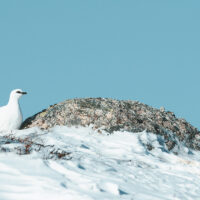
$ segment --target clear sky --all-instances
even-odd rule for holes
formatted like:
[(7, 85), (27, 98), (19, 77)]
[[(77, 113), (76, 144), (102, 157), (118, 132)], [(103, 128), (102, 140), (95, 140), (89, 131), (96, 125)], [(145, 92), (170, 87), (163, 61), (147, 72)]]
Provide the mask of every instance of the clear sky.
[(17, 88), (25, 89), (29, 94), (20, 101), (25, 118), (53, 104), (70, 98), (81, 97), (109, 97), (119, 99), (127, 99), (136, 100), (158, 108), (162, 106), (172, 111), (179, 117), (184, 118), (200, 129), (200, 95), (199, 91), (200, 81), (200, 0), (194, 0), (116, 0), (35, 0), (31, 1), (23, 0), (0, 1), (0, 84), (0, 105), (6, 104), (11, 90)]

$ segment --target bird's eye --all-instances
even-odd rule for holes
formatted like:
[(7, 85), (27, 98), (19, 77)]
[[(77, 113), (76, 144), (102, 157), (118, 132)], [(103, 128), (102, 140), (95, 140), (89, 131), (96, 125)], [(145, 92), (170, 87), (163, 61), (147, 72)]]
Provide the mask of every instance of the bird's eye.
[(21, 91), (16, 91), (16, 93), (20, 93), (21, 95)]

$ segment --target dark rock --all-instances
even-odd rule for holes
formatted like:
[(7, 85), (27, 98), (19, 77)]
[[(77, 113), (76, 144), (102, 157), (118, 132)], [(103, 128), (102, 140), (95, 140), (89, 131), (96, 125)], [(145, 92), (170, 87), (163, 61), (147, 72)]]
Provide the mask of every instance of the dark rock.
[(92, 124), (94, 128), (108, 131), (110, 133), (120, 130), (124, 131), (137, 132), (146, 131), (161, 135), (166, 139), (165, 143), (170, 151), (176, 144), (175, 140), (172, 140), (169, 133), (173, 133), (176, 138), (190, 148), (200, 150), (200, 132), (194, 127), (183, 119), (177, 119), (173, 112), (166, 112), (164, 108), (156, 109), (136, 101), (120, 101), (111, 99), (99, 98), (86, 98), (84, 99), (74, 99), (65, 101), (51, 106), (47, 109), (25, 120), (22, 125), (21, 129), (37, 126), (43, 129), (47, 129), (56, 125), (77, 126), (87, 126)]

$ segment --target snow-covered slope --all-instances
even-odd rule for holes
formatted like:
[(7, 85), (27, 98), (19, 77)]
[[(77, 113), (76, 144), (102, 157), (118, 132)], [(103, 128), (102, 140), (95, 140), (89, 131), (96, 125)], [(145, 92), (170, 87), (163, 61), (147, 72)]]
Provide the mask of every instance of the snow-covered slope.
[[(19, 150), (20, 143), (17, 143), (15, 139), (10, 142), (5, 142), (5, 137), (9, 136), (5, 132), (0, 139), (1, 145), (1, 151), (6, 150), (0, 153), (0, 200), (42, 200), (46, 199), (51, 200), (89, 200), (93, 199), (98, 200), (110, 199), (155, 200), (189, 200), (200, 199), (200, 153), (188, 149), (181, 144), (177, 148), (178, 155), (167, 151), (161, 136), (144, 132), (139, 133), (119, 132), (109, 135), (105, 131), (101, 134), (95, 131), (90, 127), (86, 128), (64, 127), (55, 127), (48, 132), (34, 128), (18, 131), (13, 136), (23, 139), (29, 137), (36, 143), (47, 147), (40, 151), (30, 150), (31, 154), (20, 155), (16, 154), (16, 149)], [(67, 152), (69, 153), (59, 159), (53, 156), (49, 157), (54, 151)]]

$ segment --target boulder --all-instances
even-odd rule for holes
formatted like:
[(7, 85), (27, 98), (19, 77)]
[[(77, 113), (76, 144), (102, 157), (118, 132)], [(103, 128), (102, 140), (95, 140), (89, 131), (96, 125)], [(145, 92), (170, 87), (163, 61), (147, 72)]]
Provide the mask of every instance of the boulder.
[(82, 98), (78, 99), (72, 99), (53, 105), (46, 109), (25, 120), (20, 128), (23, 129), (37, 126), (43, 129), (48, 129), (57, 125), (66, 126), (87, 126), (91, 125), (100, 132), (104, 130), (111, 134), (115, 131), (119, 131), (140, 132), (145, 130), (149, 132), (161, 135), (165, 138), (165, 142), (169, 150), (173, 149), (178, 142), (182, 142), (188, 147), (193, 149), (200, 150), (200, 134), (199, 130), (183, 119), (177, 118), (173, 112), (167, 111), (163, 108), (159, 109), (153, 108), (137, 101), (125, 100), (118, 100), (103, 98)]

